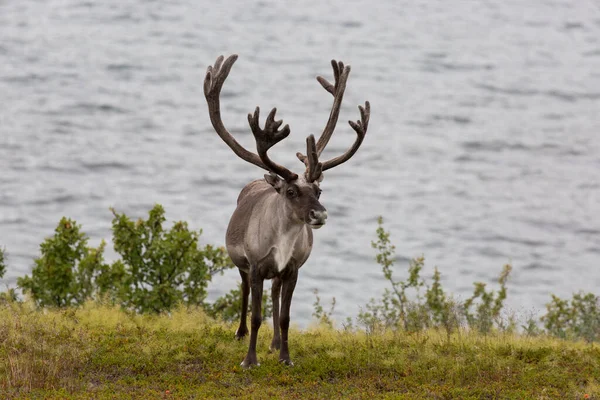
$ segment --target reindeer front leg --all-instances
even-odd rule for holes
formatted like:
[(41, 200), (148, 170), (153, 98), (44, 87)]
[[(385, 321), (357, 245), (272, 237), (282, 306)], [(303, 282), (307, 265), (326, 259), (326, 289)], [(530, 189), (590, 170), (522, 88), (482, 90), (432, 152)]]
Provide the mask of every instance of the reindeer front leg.
[(282, 278), (282, 292), (281, 311), (280, 318), (281, 338), (280, 361), (288, 365), (294, 365), (290, 359), (288, 345), (288, 332), (290, 321), (290, 310), (293, 293), (296, 285), (298, 274), (298, 270), (296, 267), (292, 267), (286, 276)]
[(272, 287), (271, 291), (273, 311), (273, 325), (274, 333), (272, 341), (270, 348), (270, 353), (280, 349), (280, 344), (281, 340), (280, 335), (279, 316), (280, 310), (280, 301), (281, 287), (282, 283), (281, 278), (275, 277), (272, 282)]
[(263, 289), (264, 278), (260, 273), (260, 268), (257, 266), (250, 266), (250, 281), (252, 305), (251, 328), (250, 340), (248, 352), (245, 358), (241, 364), (242, 368), (249, 368), (254, 365), (256, 366), (260, 365), (257, 360), (256, 352), (256, 348), (258, 332), (262, 322), (262, 317), (261, 313)]

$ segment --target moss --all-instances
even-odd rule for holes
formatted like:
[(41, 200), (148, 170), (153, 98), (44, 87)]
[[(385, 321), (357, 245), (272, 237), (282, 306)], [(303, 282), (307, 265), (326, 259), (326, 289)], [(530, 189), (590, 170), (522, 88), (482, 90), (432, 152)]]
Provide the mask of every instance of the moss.
[(78, 309), (37, 311), (31, 304), (11, 303), (0, 308), (0, 398), (61, 399), (234, 398), (320, 398), (387, 398), (392, 399), (435, 398), (581, 399), (587, 393), (590, 399), (600, 397), (600, 349), (582, 342), (571, 342), (544, 337), (528, 337), (504, 334), (482, 336), (474, 333), (460, 332), (448, 338), (446, 332), (430, 331), (418, 334), (384, 331), (376, 333), (338, 331), (327, 326), (315, 327), (304, 331), (292, 330), (290, 337), (291, 353), (296, 365), (290, 368), (280, 364), (276, 355), (267, 351), (272, 336), (267, 323), (260, 331), (258, 353), (261, 366), (245, 372), (239, 365), (246, 352), (247, 342), (234, 340), (234, 326), (212, 320), (201, 311), (181, 307), (168, 315), (129, 315), (118, 308), (89, 303)]

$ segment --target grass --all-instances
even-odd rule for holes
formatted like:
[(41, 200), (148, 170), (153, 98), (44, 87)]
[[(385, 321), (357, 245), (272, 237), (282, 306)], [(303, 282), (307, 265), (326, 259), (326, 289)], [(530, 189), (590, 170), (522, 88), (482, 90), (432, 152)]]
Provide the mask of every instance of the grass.
[(580, 342), (571, 342), (548, 338), (498, 334), (485, 336), (462, 332), (454, 334), (448, 342), (445, 334), (432, 331), (416, 335), (390, 331), (373, 334), (339, 331), (323, 326), (302, 331), (294, 329), (290, 335), (290, 348), (295, 367), (287, 367), (277, 362), (277, 354), (267, 353), (272, 334), (268, 323), (260, 330), (258, 356), (262, 366), (245, 371), (239, 365), (247, 350), (247, 340), (239, 342), (234, 339), (235, 326), (213, 321), (200, 311), (181, 308), (169, 315), (151, 316), (130, 315), (115, 308), (92, 303), (76, 309), (38, 311), (29, 303), (0, 305), (0, 398), (53, 399), (223, 399), (231, 398), (342, 399), (382, 398), (387, 399), (497, 399), (600, 399), (600, 348)]

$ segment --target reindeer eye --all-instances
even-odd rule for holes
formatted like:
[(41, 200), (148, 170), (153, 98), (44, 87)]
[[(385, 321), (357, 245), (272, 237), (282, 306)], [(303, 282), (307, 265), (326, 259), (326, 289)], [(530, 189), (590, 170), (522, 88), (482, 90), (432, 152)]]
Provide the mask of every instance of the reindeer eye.
[(290, 187), (287, 191), (287, 196), (290, 198), (292, 198), (296, 197), (297, 194), (295, 190), (291, 188)]
[(319, 188), (316, 194), (317, 199), (319, 199), (322, 192), (321, 188), (320, 190)]

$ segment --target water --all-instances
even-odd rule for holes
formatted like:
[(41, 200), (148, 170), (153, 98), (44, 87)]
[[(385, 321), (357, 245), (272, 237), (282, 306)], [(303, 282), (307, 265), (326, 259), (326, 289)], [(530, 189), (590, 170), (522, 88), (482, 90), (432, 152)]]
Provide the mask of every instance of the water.
[[(434, 265), (440, 268), (446, 288), (464, 297), (471, 293), (473, 281), (493, 282), (506, 261), (514, 264), (507, 302), (516, 310), (541, 310), (552, 292), (565, 297), (575, 290), (598, 291), (600, 280), (600, 7), (592, 1), (567, 1), (413, 2), (383, 1), (284, 2), (264, 1), (252, 3), (136, 0), (95, 2), (55, 0), (0, 2), (0, 245), (7, 249), (9, 267), (5, 282), (13, 286), (17, 277), (29, 272), (38, 247), (64, 214), (79, 221), (94, 245), (110, 237), (111, 208), (142, 218), (155, 203), (164, 204), (170, 221), (186, 219), (194, 229), (203, 229), (203, 241), (223, 245), (225, 230), (239, 191), (249, 181), (263, 175), (261, 170), (237, 158), (211, 128), (202, 89), (204, 70), (220, 54), (241, 54), (224, 88), (222, 107), (224, 123), (245, 147), (255, 149), (245, 116), (259, 104), (265, 111), (277, 105), (280, 117), (293, 128), (291, 136), (271, 151), (274, 159), (301, 172), (295, 153), (303, 150), (306, 135), (323, 130), (332, 100), (313, 78), (318, 74), (331, 78), (331, 57), (353, 65), (339, 126), (323, 158), (339, 155), (354, 141), (354, 133), (343, 121), (359, 118), (356, 105), (371, 100), (372, 118), (366, 140), (352, 160), (326, 174), (322, 199), (330, 214), (328, 225), (317, 232), (313, 254), (301, 271), (294, 302), (293, 320), (304, 325), (310, 320), (315, 287), (325, 302), (333, 295), (337, 298), (336, 319), (356, 315), (360, 307), (386, 287), (370, 246), (379, 214), (386, 218), (403, 272), (408, 258), (424, 254), (431, 274)], [(233, 270), (211, 284), (212, 298), (234, 287), (239, 277)]]

